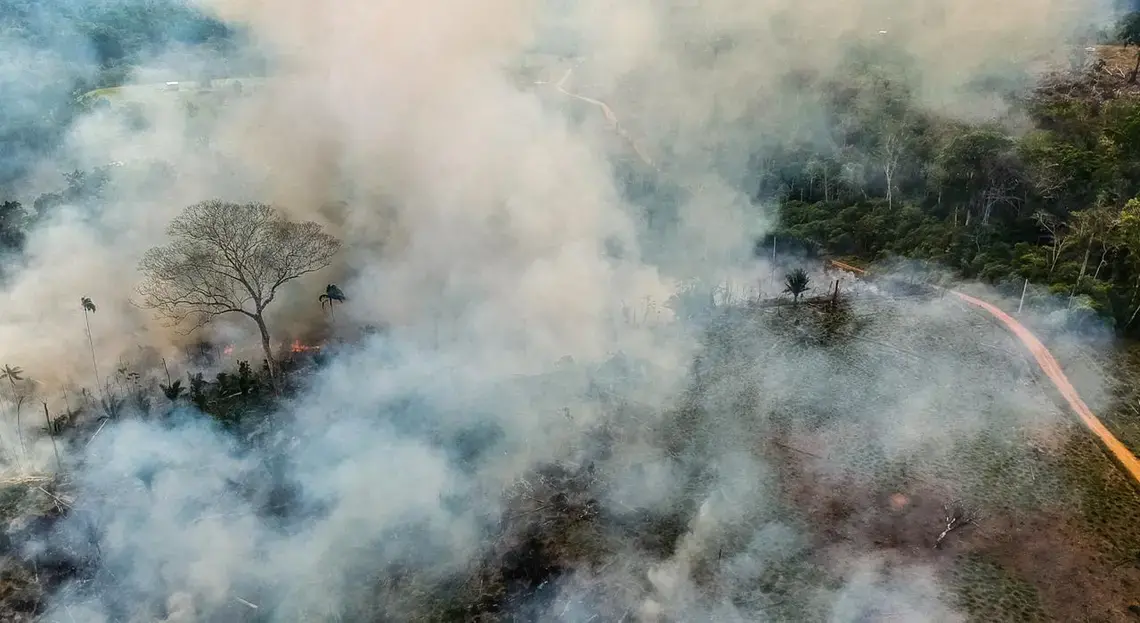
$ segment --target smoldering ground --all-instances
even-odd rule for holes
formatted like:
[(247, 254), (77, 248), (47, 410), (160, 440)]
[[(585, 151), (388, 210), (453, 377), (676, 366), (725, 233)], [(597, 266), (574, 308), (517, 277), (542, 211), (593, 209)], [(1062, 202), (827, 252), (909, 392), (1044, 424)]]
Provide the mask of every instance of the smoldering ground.
[[(49, 544), (101, 562), (94, 581), (62, 590), (57, 605), (85, 617), (170, 614), (167, 598), (189, 599), (195, 621), (260, 614), (276, 620), (451, 618), (498, 610), (529, 620), (588, 620), (592, 615), (747, 620), (796, 616), (853, 621), (874, 611), (919, 620), (956, 620), (936, 576), (940, 558), (929, 545), (940, 527), (938, 516), (883, 526), (879, 498), (893, 487), (964, 497), (974, 504), (998, 502), (1033, 509), (1031, 501), (1005, 500), (968, 473), (989, 474), (991, 463), (960, 464), (963, 454), (983, 443), (1006, 448), (995, 460), (1023, 459), (1033, 451), (1011, 445), (1016, 430), (1027, 429), (1046, 442), (1061, 434), (1063, 421), (1008, 340), (995, 346), (977, 338), (987, 321), (936, 302), (891, 304), (871, 299), (855, 304), (849, 343), (818, 345), (812, 317), (781, 309), (717, 326), (690, 377), (665, 384), (663, 371), (609, 362), (609, 369), (565, 363), (539, 377), (508, 378), (473, 370), (388, 337), (346, 355), (313, 380), (313, 391), (277, 416), (278, 433), (253, 449), (191, 416), (167, 427), (132, 421), (108, 430), (93, 445), (77, 477), (82, 502)], [(836, 543), (821, 535), (812, 500), (837, 495), (831, 488), (853, 489), (859, 513), (834, 521), (851, 536)], [(1031, 480), (1037, 496), (1064, 499), (1063, 484), (1045, 473)], [(657, 403), (665, 385), (687, 389), (669, 409)], [(865, 534), (872, 523), (902, 544), (887, 547)], [(789, 473), (788, 447), (796, 454), (799, 474)]]
[[(964, 114), (994, 114), (964, 87), (1016, 50), (1028, 58), (1052, 54), (1067, 32), (1100, 15), (1086, 2), (1034, 5), (1031, 23), (1018, 2), (998, 14), (949, 4), (796, 7), (738, 2), (543, 6), (517, 0), (482, 3), (351, 3), (332, 10), (314, 3), (207, 2), (204, 8), (250, 31), (251, 47), (275, 60), (271, 81), (196, 115), (159, 93), (142, 97), (142, 124), (101, 109), (77, 120), (58, 156), (37, 164), (35, 182), (61, 169), (122, 161), (100, 199), (61, 210), (32, 233), (22, 265), (6, 286), (2, 339), (12, 357), (48, 386), (87, 376), (79, 295), (103, 304), (92, 331), (97, 360), (109, 363), (145, 345), (178, 366), (184, 339), (131, 305), (137, 260), (185, 205), (207, 198), (272, 201), (293, 217), (317, 220), (346, 242), (340, 265), (293, 288), (270, 322), (288, 332), (324, 323), (313, 294), (326, 280), (341, 283), (353, 301), (338, 310), (340, 327), (386, 323), (392, 332), (346, 348), (252, 440), (238, 439), (189, 412), (172, 423), (143, 418), (112, 423), (86, 448), (74, 448), (75, 508), (55, 532), (28, 545), (43, 555), (87, 560), (97, 571), (52, 596), (49, 620), (343, 620), (455, 618), (496, 611), (539, 620), (654, 618), (760, 620), (800, 606), (822, 618), (853, 621), (873, 607), (914, 619), (955, 620), (938, 586), (921, 557), (883, 561), (862, 547), (842, 555), (850, 570), (820, 559), (810, 530), (787, 502), (780, 468), (768, 459), (766, 441), (802, 437), (815, 440), (813, 474), (867, 473), (1002, 432), (990, 412), (1008, 412), (1007, 425), (1035, 425), (1041, 402), (996, 373), (1011, 364), (962, 349), (973, 334), (938, 303), (863, 322), (892, 336), (909, 321), (947, 342), (928, 357), (886, 355), (872, 340), (854, 340), (838, 354), (795, 337), (809, 330), (795, 323), (706, 313), (708, 285), (731, 273), (746, 283), (765, 270), (748, 260), (754, 239), (768, 230), (774, 216), (750, 201), (749, 160), (792, 132), (823, 141), (822, 115), (782, 81), (791, 69), (834, 73), (852, 44), (872, 40), (907, 58), (928, 102)], [(567, 88), (607, 101), (655, 165), (637, 169), (655, 190), (633, 196), (613, 160), (634, 160), (597, 114), (570, 122), (560, 91), (520, 89), (511, 69), (554, 35), (579, 58)], [(211, 55), (172, 47), (137, 72), (158, 78), (211, 65)], [(540, 74), (554, 84), (566, 70), (551, 61)], [(949, 41), (969, 55), (947, 55), (936, 43)], [(660, 206), (664, 215), (650, 227), (643, 211)], [(929, 344), (896, 344), (895, 350), (929, 352)], [(157, 178), (140, 161), (167, 163)]]

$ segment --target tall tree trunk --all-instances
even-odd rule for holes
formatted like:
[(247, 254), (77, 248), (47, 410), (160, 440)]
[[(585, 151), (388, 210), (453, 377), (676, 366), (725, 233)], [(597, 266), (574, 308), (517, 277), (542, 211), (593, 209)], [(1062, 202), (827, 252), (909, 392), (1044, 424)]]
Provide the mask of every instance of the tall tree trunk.
[(1051, 256), (1049, 270), (1047, 276), (1051, 278), (1059, 261), (1061, 250), (1060, 241), (1055, 234), (1052, 241)]
[(1090, 258), (1092, 246), (1095, 239), (1090, 237), (1083, 259), (1080, 271), (1077, 279), (1071, 291), (1068, 303), (1069, 307), (1070, 307), (1077, 291), (1086, 273), (1088, 263)]
[(275, 392), (280, 392), (280, 383), (278, 367), (273, 354), (270, 336), (262, 314), (258, 313), (253, 317), (259, 329), (263, 349), (272, 385), (273, 385)]
[(63, 470), (62, 462), (54, 436), (55, 432), (54, 428), (54, 424), (51, 419), (48, 409), (47, 403), (43, 402), (45, 418), (48, 433), (52, 443), (55, 456), (57, 460), (57, 468), (60, 474)]
[(1108, 249), (1107, 245), (1102, 244), (1102, 252), (1097, 268), (1094, 272), (1093, 278), (1094, 280), (1098, 278), (1100, 272), (1106, 264), (1106, 257)]
[(16, 419), (16, 425), (18, 438), (21, 448), (21, 452), (26, 460), (26, 449), (22, 434), (21, 410), (23, 399), (22, 397), (18, 396), (16, 387), (13, 380), (9, 378), (13, 394), (13, 397), (16, 401), (16, 407), (15, 411)]
[(1125, 326), (1124, 325), (1124, 330), (1127, 330), (1132, 324), (1137, 316), (1138, 312), (1140, 312), (1140, 305), (1137, 305), (1134, 310)]
[(97, 389), (101, 394), (105, 391), (99, 374), (93, 343), (93, 339), (90, 327), (88, 313), (86, 309), (84, 309), (84, 315), (87, 334), (93, 367), (97, 383)]
[(1136, 303), (1137, 293), (1140, 293), (1140, 276), (1139, 274), (1134, 285), (1134, 294), (1132, 298), (1132, 305), (1135, 305), (1134, 309), (1128, 321), (1122, 329), (1127, 330), (1135, 320), (1139, 312), (1140, 314), (1140, 304)]

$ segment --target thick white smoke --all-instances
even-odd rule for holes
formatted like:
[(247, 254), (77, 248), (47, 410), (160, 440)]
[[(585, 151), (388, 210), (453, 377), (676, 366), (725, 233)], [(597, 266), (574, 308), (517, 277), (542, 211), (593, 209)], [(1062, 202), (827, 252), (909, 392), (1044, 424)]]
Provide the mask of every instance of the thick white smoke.
[[(693, 279), (705, 290), (725, 277), (753, 285), (768, 271), (747, 258), (774, 216), (749, 200), (749, 159), (789, 133), (817, 136), (819, 112), (782, 85), (790, 71), (834, 72), (854, 41), (878, 41), (909, 56), (927, 104), (961, 115), (991, 113), (963, 87), (1012, 53), (1023, 59), (1056, 55), (1066, 35), (1099, 15), (1090, 0), (1037, 3), (926, 2), (713, 2), (536, 3), (525, 0), (378, 2), (209, 0), (202, 7), (249, 31), (253, 48), (275, 61), (268, 81), (247, 80), (245, 96), (191, 114), (165, 93), (144, 91), (146, 128), (132, 128), (113, 111), (96, 111), (76, 122), (61, 155), (39, 165), (40, 180), (63, 168), (121, 162), (98, 204), (68, 207), (34, 231), (23, 267), (4, 288), (0, 343), (42, 384), (49, 402), (68, 381), (91, 387), (80, 295), (101, 305), (91, 320), (96, 360), (106, 373), (141, 350), (182, 372), (185, 338), (132, 305), (138, 259), (184, 206), (208, 198), (271, 201), (294, 218), (318, 220), (346, 243), (336, 267), (295, 284), (272, 312), (271, 327), (293, 336), (322, 321), (314, 298), (326, 281), (337, 281), (349, 295), (332, 330), (375, 324), (392, 330), (346, 347), (249, 442), (186, 412), (175, 424), (133, 420), (111, 423), (74, 463), (79, 507), (52, 538), (100, 560), (92, 583), (66, 587), (52, 601), (55, 620), (402, 620), (441, 615), (429, 597), (498, 546), (487, 537), (503, 519), (505, 492), (543, 465), (598, 465), (609, 513), (693, 507), (674, 550), (659, 556), (627, 542), (612, 546), (608, 563), (566, 574), (558, 589), (567, 606), (530, 605), (535, 620), (587, 620), (590, 616), (709, 620), (765, 620), (776, 608), (748, 591), (769, 565), (800, 555), (806, 539), (778, 513), (774, 470), (761, 453), (772, 405), (806, 404), (825, 413), (875, 381), (857, 431), (836, 423), (820, 434), (828, 448), (843, 449), (852, 437), (893, 460), (985, 432), (984, 421), (973, 413), (949, 425), (931, 419), (953, 399), (984, 408), (996, 381), (952, 354), (928, 363), (927, 373), (975, 390), (954, 396), (935, 388), (913, 393), (913, 376), (887, 362), (869, 362), (871, 381), (847, 379), (844, 365), (814, 351), (797, 352), (773, 337), (740, 338), (753, 360), (704, 394), (700, 442), (676, 456), (662, 441), (662, 429), (684, 401), (699, 340), (677, 302)], [(815, 598), (833, 621), (859, 621), (870, 605), (908, 620), (958, 620), (927, 571), (884, 566), (855, 552), (838, 587), (820, 585)], [(621, 173), (631, 166), (673, 188), (647, 200), (676, 205), (676, 218), (654, 226), (627, 196)], [(139, 81), (166, 80), (216, 62), (211, 55), (179, 48), (138, 70)], [(609, 103), (624, 130), (658, 169), (643, 165), (597, 107), (554, 88), (573, 66), (564, 88)], [(861, 458), (839, 454), (815, 466), (822, 474), (850, 469)], [(588, 604), (586, 585), (599, 580), (626, 587)], [(253, 341), (238, 320), (212, 328), (219, 335)], [(622, 431), (603, 460), (597, 433)], [(170, 175), (151, 177), (143, 163), (166, 162)], [(520, 77), (525, 64), (537, 65), (535, 85)], [(944, 320), (937, 306), (921, 322)], [(626, 370), (607, 368), (619, 353)]]

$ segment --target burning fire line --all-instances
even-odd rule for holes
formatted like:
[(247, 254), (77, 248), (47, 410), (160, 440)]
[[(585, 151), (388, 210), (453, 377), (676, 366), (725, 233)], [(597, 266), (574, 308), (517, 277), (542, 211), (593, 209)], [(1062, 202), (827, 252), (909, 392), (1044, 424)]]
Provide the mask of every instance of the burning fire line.
[(302, 343), (300, 340), (294, 340), (290, 348), (290, 352), (295, 353), (318, 351), (322, 348), (318, 345), (310, 345)]
[[(304, 343), (298, 339), (295, 339), (289, 346), (289, 353), (299, 353), (320, 351), (323, 347), (320, 345), (308, 344)], [(232, 344), (227, 344), (222, 351), (223, 355), (228, 356), (233, 355), (235, 351), (235, 346)]]

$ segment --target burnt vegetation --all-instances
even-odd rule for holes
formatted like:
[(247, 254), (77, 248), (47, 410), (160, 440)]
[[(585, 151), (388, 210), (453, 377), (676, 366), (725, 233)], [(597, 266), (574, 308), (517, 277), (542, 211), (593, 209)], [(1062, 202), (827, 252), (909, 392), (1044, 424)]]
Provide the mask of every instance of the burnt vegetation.
[[(899, 306), (942, 296), (934, 264), (1008, 288), (1030, 279), (1070, 305), (1091, 310), (1079, 322), (1108, 321), (1125, 336), (1140, 330), (1140, 105), (1135, 72), (1104, 61), (1053, 76), (1009, 103), (1032, 120), (1034, 130), (1016, 137), (995, 124), (970, 125), (922, 111), (909, 85), (885, 63), (859, 62), (836, 78), (800, 75), (799, 83), (828, 110), (835, 151), (790, 142), (757, 157), (755, 196), (780, 205), (780, 227), (772, 244), (897, 264), (874, 296), (844, 288), (833, 275), (794, 266), (777, 277), (781, 296), (734, 300), (724, 291), (695, 292), (680, 314), (699, 327), (700, 344), (679, 399), (661, 413), (606, 389), (622, 380), (619, 373), (595, 370), (587, 405), (604, 414), (583, 439), (582, 460), (545, 463), (498, 494), (500, 512), (481, 518), (483, 550), (463, 569), (424, 575), (412, 555), (361, 571), (357, 588), (338, 615), (348, 620), (526, 621), (569, 611), (579, 620), (631, 620), (634, 604), (660, 597), (646, 570), (663, 561), (685, 560), (699, 598), (765, 612), (777, 619), (824, 620), (829, 615), (820, 591), (839, 590), (849, 575), (842, 563), (852, 552), (875, 556), (891, 569), (924, 563), (953, 580), (956, 604), (977, 620), (1116, 620), (1137, 609), (1140, 499), (1086, 440), (1074, 434), (1056, 447), (1030, 448), (1013, 418), (986, 418), (1004, 433), (923, 455), (895, 455), (860, 427), (896, 395), (879, 386), (888, 382), (923, 386), (944, 371), (929, 360), (941, 349), (966, 350), (960, 343), (894, 343)], [(230, 488), (265, 520), (281, 526), (322, 514), (285, 474), (292, 442), (280, 434), (289, 403), (329, 371), (336, 343), (282, 345), (270, 335), (262, 313), (289, 281), (327, 266), (340, 244), (310, 223), (290, 223), (265, 204), (192, 206), (170, 232), (181, 240), (154, 250), (144, 263), (151, 304), (175, 320), (205, 321), (221, 314), (245, 315), (256, 326), (263, 357), (235, 360), (214, 343), (189, 354), (192, 369), (174, 376), (164, 361), (125, 362), (113, 370), (99, 370), (92, 335), (106, 311), (85, 295), (80, 300), (95, 384), (62, 397), (66, 407), (53, 412), (43, 403), (43, 432), (75, 458), (54, 477), (27, 476), (0, 481), (0, 621), (34, 621), (46, 613), (52, 595), (98, 595), (112, 612), (168, 616), (167, 604), (133, 603), (134, 595), (104, 595), (99, 588), (112, 585), (99, 548), (102, 528), (68, 479), (108, 423), (138, 419), (174, 425), (192, 419), (223, 430), (239, 449), (266, 457), (259, 474)], [(67, 175), (64, 188), (35, 198), (30, 210), (17, 201), (0, 202), (0, 251), (13, 259), (4, 270), (16, 270), (29, 234), (65, 205), (96, 206), (112, 174), (107, 168)], [(445, 451), (459, 465), (476, 465), (498, 447), (495, 431), (440, 431), (429, 419), (409, 421), (411, 397), (376, 414)], [(626, 506), (618, 477), (639, 467), (626, 453), (635, 443), (660, 450), (681, 493), (665, 507)], [(727, 447), (744, 456), (762, 457), (771, 469), (750, 480), (764, 493), (730, 499), (708, 459)], [(5, 365), (5, 387), (23, 418), (40, 417), (20, 368)], [(307, 298), (333, 318), (352, 298), (330, 283)], [(731, 509), (731, 518), (706, 542), (690, 544), (711, 507)], [(112, 71), (129, 53), (117, 34), (98, 30), (96, 40)], [(261, 621), (275, 605), (240, 603), (214, 620)], [(662, 195), (637, 178), (624, 188), (632, 198)], [(778, 552), (754, 553), (756, 533), (782, 544)], [(82, 518), (85, 534), (55, 532), (66, 517)], [(1135, 47), (1134, 21), (1125, 21), (1117, 43)], [(156, 473), (132, 474), (130, 486), (150, 489)], [(21, 460), (20, 441), (3, 440), (13, 462)], [(1016, 366), (1008, 385), (1035, 383)], [(246, 217), (217, 230), (221, 213)], [(171, 173), (156, 165), (148, 174), (156, 184)], [(201, 37), (223, 37), (205, 20)], [(362, 327), (360, 333), (382, 341), (383, 331)], [(770, 362), (806, 373), (781, 375)], [(649, 225), (667, 209), (650, 206)], [(939, 424), (959, 413), (947, 406)]]

